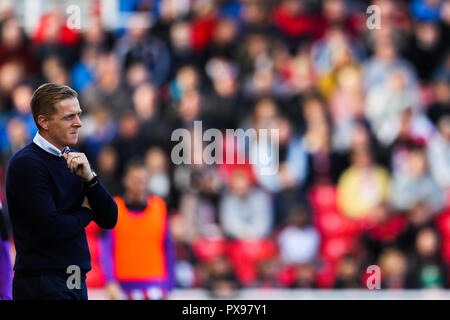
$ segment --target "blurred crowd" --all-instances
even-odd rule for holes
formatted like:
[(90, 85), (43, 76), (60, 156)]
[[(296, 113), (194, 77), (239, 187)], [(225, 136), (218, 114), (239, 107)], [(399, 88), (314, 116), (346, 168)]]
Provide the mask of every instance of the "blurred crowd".
[[(366, 267), (375, 264), (381, 267), (381, 288), (450, 288), (450, 1), (446, 0), (352, 0), (120, 0), (120, 10), (130, 13), (127, 27), (115, 30), (105, 29), (100, 18), (98, 1), (92, 1), (87, 27), (80, 30), (67, 28), (64, 11), (52, 10), (43, 15), (31, 34), (26, 33), (11, 9), (0, 12), (0, 195), (4, 200), (4, 179), (8, 161), (12, 154), (31, 141), (36, 132), (29, 104), (33, 91), (44, 82), (66, 84), (77, 90), (83, 113), (83, 126), (77, 150), (84, 151), (106, 188), (115, 196), (123, 193), (122, 176), (127, 163), (136, 158), (144, 159), (150, 176), (147, 191), (166, 200), (169, 211), (171, 233), (176, 246), (175, 284), (180, 288), (209, 288), (214, 295), (228, 295), (240, 288), (366, 288)], [(276, 175), (262, 176), (255, 164), (173, 164), (171, 134), (177, 127), (192, 130), (194, 120), (202, 120), (203, 129), (279, 128), (279, 170)], [(104, 285), (97, 241), (104, 233), (90, 224), (89, 236), (94, 268), (87, 280), (91, 288)], [(380, 9), (380, 28), (368, 29), (366, 8), (373, 3)], [(244, 152), (253, 146), (238, 146), (234, 152)]]

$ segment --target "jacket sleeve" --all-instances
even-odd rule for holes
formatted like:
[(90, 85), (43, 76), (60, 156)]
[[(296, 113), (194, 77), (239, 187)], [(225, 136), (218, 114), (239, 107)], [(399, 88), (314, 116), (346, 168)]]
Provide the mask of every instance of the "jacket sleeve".
[[(82, 231), (89, 224), (92, 219), (91, 210), (83, 207), (67, 212), (58, 212), (50, 189), (51, 183), (49, 174), (46, 168), (41, 165), (34, 159), (21, 158), (14, 161), (10, 166), (8, 170), (7, 183), (7, 193), (8, 201), (12, 201), (18, 208), (17, 212), (13, 213), (11, 202), (9, 206), (11, 219), (23, 219), (32, 225), (33, 229), (41, 238), (51, 240), (60, 240), (69, 239), (75, 236)], [(23, 214), (28, 216), (16, 216)]]
[(117, 204), (101, 183), (99, 180), (94, 186), (90, 187), (86, 187), (86, 195), (88, 199), (90, 207), (92, 208), (93, 219), (99, 227), (106, 229), (113, 229), (117, 222), (118, 215), (118, 211)]

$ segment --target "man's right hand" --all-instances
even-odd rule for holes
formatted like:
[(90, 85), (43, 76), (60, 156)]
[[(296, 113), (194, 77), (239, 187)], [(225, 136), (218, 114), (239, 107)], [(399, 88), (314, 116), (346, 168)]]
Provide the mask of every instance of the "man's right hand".
[(89, 204), (87, 197), (85, 196), (82, 204), (81, 207), (85, 207), (89, 209), (89, 210), (93, 210), (92, 209)]

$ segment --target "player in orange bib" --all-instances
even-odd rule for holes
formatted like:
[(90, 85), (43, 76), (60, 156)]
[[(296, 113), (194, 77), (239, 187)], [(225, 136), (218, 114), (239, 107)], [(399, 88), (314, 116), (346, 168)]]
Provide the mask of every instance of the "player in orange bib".
[(148, 195), (148, 173), (145, 166), (142, 162), (134, 161), (127, 166), (124, 178), (125, 193), (124, 197), (118, 196), (114, 197), (118, 207), (118, 222), (115, 228), (107, 233), (102, 240), (102, 259), (107, 283), (106, 287), (111, 299), (119, 299), (123, 298), (136, 300), (141, 299), (166, 299), (168, 292), (174, 287), (174, 248), (169, 231), (166, 204), (164, 200), (156, 196)]

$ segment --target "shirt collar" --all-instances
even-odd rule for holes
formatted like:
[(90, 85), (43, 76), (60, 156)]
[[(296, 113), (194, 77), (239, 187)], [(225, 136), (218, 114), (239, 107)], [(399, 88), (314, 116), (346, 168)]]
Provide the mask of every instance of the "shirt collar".
[(64, 149), (62, 153), (59, 149), (49, 142), (44, 138), (37, 132), (33, 140), (34, 143), (47, 152), (56, 156), (60, 157), (64, 154), (69, 152), (69, 148), (67, 145)]

